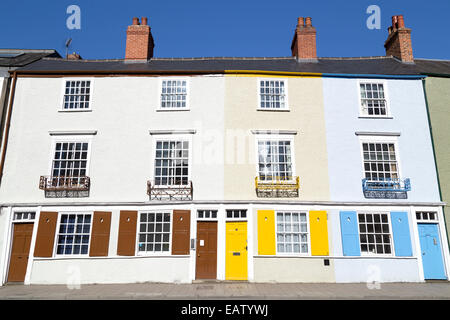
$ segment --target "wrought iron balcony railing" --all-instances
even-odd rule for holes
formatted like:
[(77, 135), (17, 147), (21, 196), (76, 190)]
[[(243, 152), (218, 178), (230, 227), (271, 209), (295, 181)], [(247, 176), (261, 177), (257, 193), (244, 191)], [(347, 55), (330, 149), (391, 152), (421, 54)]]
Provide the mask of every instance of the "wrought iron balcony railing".
[(362, 181), (362, 187), (364, 192), (371, 192), (375, 191), (386, 192), (406, 192), (411, 191), (411, 185), (409, 177), (403, 180), (397, 179), (370, 180), (365, 177)]
[(255, 179), (255, 186), (256, 192), (258, 197), (298, 197), (299, 193), (300, 185), (299, 176), (285, 177), (273, 177), (271, 180), (261, 179), (258, 175)]
[(192, 181), (187, 181), (187, 184), (177, 184), (167, 185), (155, 184), (155, 181), (149, 180), (147, 183), (147, 193), (151, 200), (173, 200), (177, 201), (179, 200), (184, 201), (188, 201), (192, 200), (193, 196), (193, 186)]
[(39, 189), (44, 190), (46, 197), (56, 198), (67, 197), (88, 197), (90, 189), (90, 178), (86, 176), (79, 177), (59, 176), (41, 176), (39, 183)]
[(47, 191), (59, 191), (63, 190), (72, 191), (89, 191), (90, 187), (90, 178), (86, 176), (80, 177), (59, 176), (53, 177), (55, 176), (40, 176), (39, 189)]

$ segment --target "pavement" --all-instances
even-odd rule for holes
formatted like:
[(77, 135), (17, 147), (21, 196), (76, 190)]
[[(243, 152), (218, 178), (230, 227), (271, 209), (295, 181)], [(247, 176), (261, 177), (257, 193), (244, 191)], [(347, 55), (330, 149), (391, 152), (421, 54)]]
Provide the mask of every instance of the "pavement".
[(140, 283), (132, 284), (100, 284), (82, 285), (77, 288), (69, 288), (65, 285), (33, 285), (9, 284), (0, 287), (0, 300), (135, 300), (283, 300), (396, 300), (450, 300), (450, 281), (442, 282), (410, 283), (381, 283), (377, 284), (355, 283), (342, 284), (308, 283), (259, 283), (237, 282), (204, 282), (189, 284)]

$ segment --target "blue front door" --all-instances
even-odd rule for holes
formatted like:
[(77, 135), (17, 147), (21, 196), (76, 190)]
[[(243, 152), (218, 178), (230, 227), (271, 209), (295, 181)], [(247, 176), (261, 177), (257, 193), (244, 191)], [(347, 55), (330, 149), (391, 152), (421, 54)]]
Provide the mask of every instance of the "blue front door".
[(419, 235), (424, 272), (424, 279), (446, 279), (442, 253), (441, 248), (438, 226), (437, 224), (418, 224)]

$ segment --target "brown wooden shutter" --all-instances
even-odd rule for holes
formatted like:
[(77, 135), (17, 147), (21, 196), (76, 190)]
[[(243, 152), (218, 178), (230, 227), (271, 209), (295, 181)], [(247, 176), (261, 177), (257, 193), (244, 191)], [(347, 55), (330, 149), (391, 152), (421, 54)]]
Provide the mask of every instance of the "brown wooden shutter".
[(190, 210), (174, 210), (173, 213), (172, 239), (172, 255), (186, 255), (190, 253)]
[(108, 256), (109, 241), (110, 235), (111, 216), (111, 212), (100, 212), (96, 211), (94, 212), (92, 229), (91, 237), (90, 250), (89, 256)]
[(120, 211), (119, 233), (118, 238), (117, 254), (124, 256), (134, 256), (135, 254), (136, 237), (137, 217), (137, 211)]
[(34, 253), (34, 257), (53, 257), (53, 251), (55, 238), (55, 234), (58, 216), (58, 212), (41, 212), (39, 222)]

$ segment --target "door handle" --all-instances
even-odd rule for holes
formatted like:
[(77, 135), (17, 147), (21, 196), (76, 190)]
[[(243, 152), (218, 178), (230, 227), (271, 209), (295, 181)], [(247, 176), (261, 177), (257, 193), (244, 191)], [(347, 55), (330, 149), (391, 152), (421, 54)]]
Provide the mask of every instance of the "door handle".
[(437, 243), (436, 238), (433, 238), (433, 242), (436, 247)]

